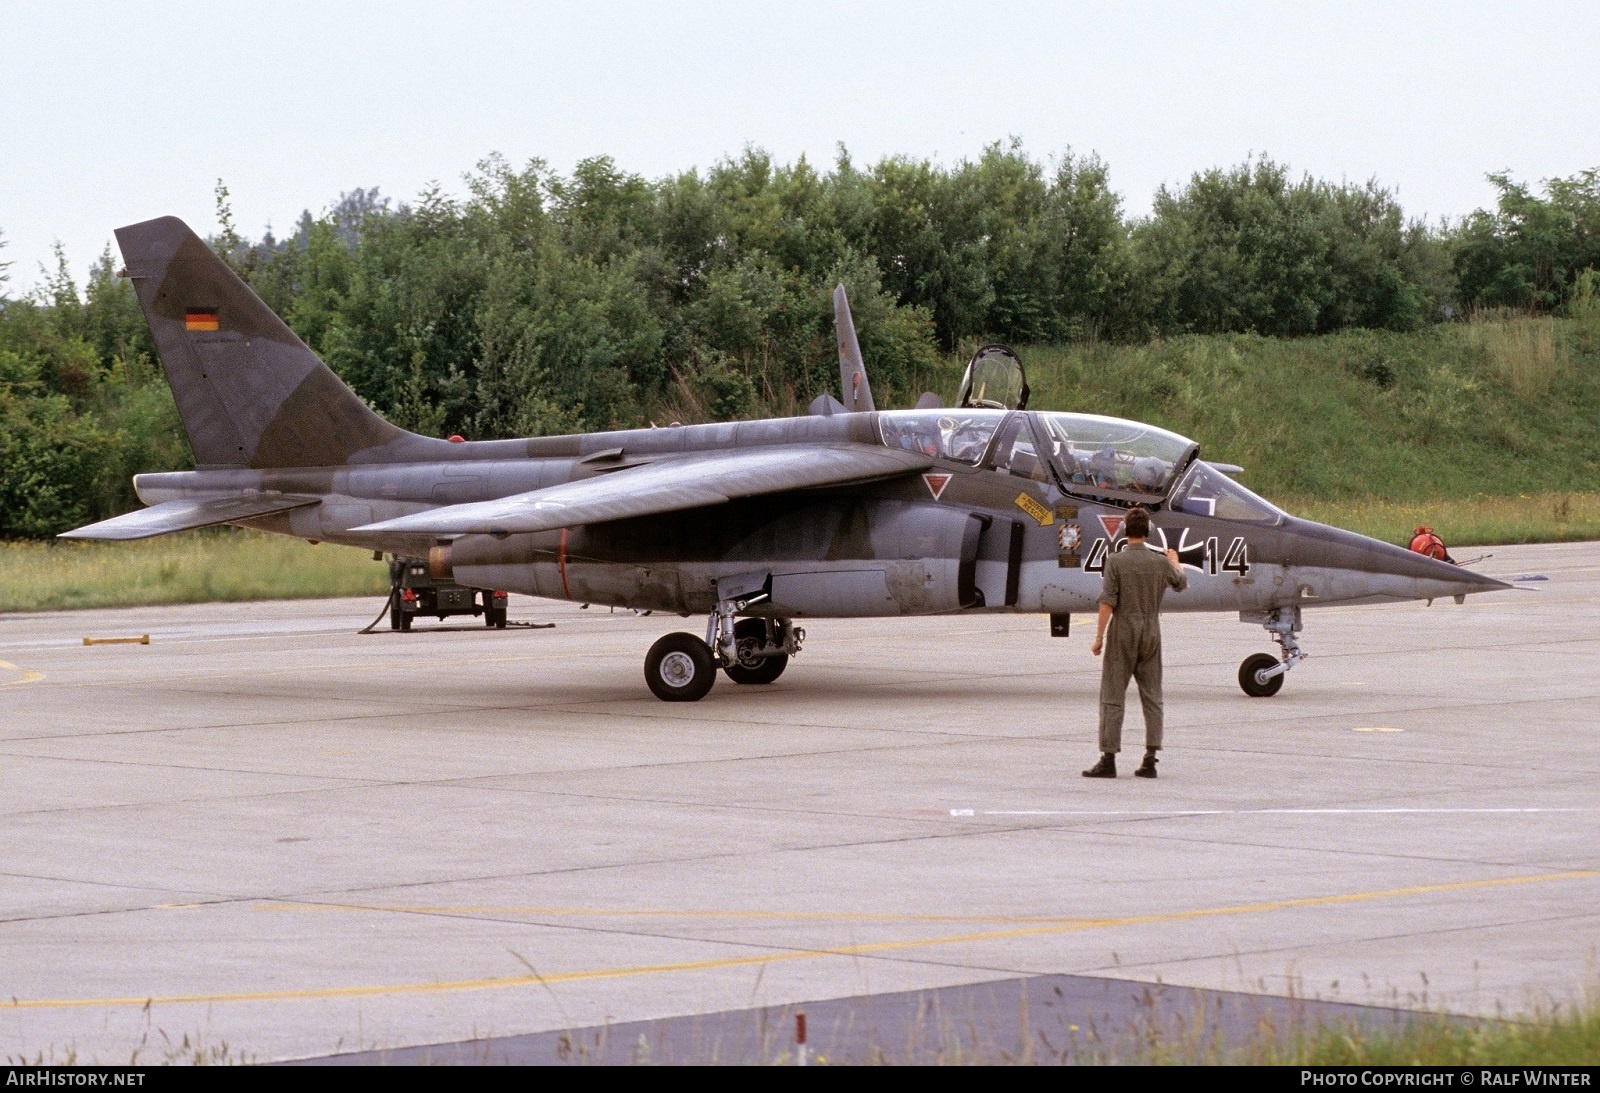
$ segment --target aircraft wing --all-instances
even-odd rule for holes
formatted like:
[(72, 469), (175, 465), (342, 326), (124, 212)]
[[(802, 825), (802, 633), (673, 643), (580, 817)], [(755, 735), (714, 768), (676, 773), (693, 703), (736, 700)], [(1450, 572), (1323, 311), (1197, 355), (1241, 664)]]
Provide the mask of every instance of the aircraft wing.
[(62, 533), (58, 537), (72, 539), (111, 540), (136, 540), (179, 531), (196, 529), (299, 508), (319, 503), (319, 497), (271, 494), (202, 499), (188, 498), (173, 500)]
[(719, 504), (732, 499), (811, 488), (848, 485), (920, 471), (932, 465), (932, 460), (915, 453), (864, 445), (793, 445), (670, 459), (495, 500), (448, 506), (355, 528), (356, 532), (398, 532), (438, 534), (505, 534), (537, 532)]

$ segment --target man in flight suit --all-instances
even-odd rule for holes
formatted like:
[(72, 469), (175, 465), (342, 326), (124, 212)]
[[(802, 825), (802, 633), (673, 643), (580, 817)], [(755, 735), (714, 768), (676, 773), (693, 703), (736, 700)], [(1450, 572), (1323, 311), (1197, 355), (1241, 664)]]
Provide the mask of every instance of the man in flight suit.
[(1109, 630), (1110, 643), (1103, 664), (1100, 698), (1099, 744), (1102, 755), (1096, 766), (1082, 772), (1085, 777), (1116, 778), (1115, 755), (1120, 751), (1126, 692), (1130, 676), (1137, 681), (1146, 728), (1146, 752), (1142, 765), (1134, 772), (1137, 777), (1156, 778), (1157, 756), (1163, 740), (1162, 664), (1159, 609), (1167, 588), (1183, 591), (1188, 585), (1176, 551), (1168, 548), (1164, 556), (1145, 547), (1149, 529), (1149, 512), (1136, 506), (1125, 517), (1126, 546), (1106, 557), (1099, 607), (1097, 634), (1092, 647), (1093, 655), (1100, 656)]

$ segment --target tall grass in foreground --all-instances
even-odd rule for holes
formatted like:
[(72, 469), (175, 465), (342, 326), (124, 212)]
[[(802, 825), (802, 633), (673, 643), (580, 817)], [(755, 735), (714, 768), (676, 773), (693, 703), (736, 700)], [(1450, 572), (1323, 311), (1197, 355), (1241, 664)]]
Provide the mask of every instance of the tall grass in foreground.
[(1284, 1065), (1446, 1066), (1451, 1065), (1526, 1065), (1593, 1066), (1600, 1062), (1600, 1005), (1582, 1004), (1574, 1007), (1554, 1007), (1514, 1021), (1460, 1022), (1424, 1016), (1405, 1028), (1391, 1032), (1362, 1031), (1325, 1027), (1305, 1036), (1278, 1040), (1262, 1038), (1243, 1051), (1215, 1061)]
[(382, 595), (388, 590), (388, 569), (365, 552), (329, 544), (314, 546), (300, 540), (240, 529), (222, 528), (121, 543), (54, 541), (0, 541), (0, 611), (49, 610), (150, 604), (346, 596)]

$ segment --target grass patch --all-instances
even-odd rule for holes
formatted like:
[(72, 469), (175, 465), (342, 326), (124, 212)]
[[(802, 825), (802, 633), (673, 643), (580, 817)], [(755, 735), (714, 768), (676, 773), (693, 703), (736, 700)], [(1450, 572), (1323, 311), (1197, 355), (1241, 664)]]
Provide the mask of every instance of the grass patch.
[(369, 552), (324, 543), (314, 547), (304, 541), (242, 529), (224, 528), (182, 533), (134, 542), (18, 541), (0, 542), (0, 612), (199, 602), (347, 596), (384, 595), (388, 588), (387, 566), (372, 561)]
[[(1135, 346), (1100, 343), (1021, 347), (1036, 409), (1099, 413), (1148, 422), (1196, 439), (1205, 458), (1244, 466), (1243, 482), (1272, 501), (1403, 501), (1592, 492), (1600, 482), (1600, 320), (1487, 316), (1408, 333), (1356, 330), (1310, 338), (1278, 339), (1249, 335), (1184, 336)], [(913, 384), (954, 400), (965, 357), (951, 357)], [(883, 405), (905, 405), (915, 394), (895, 391)]]
[(1586, 1006), (1537, 1014), (1525, 1020), (1472, 1023), (1425, 1018), (1394, 1032), (1356, 1031), (1324, 1027), (1303, 1038), (1278, 1043), (1268, 1038), (1224, 1062), (1295, 1065), (1429, 1066), (1503, 1065), (1595, 1066), (1600, 1060), (1600, 1008)]
[(1427, 501), (1392, 501), (1375, 498), (1335, 501), (1306, 498), (1284, 500), (1281, 506), (1294, 515), (1402, 545), (1408, 544), (1417, 526), (1432, 526), (1450, 548), (1479, 545), (1573, 541), (1600, 539), (1600, 493), (1568, 493), (1556, 492), (1508, 497), (1477, 496), (1464, 498), (1440, 498)]

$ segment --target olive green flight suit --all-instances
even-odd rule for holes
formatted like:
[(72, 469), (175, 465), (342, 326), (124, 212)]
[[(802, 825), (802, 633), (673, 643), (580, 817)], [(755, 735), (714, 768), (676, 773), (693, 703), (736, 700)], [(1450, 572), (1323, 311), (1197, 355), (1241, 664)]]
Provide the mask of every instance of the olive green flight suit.
[(1162, 666), (1159, 609), (1167, 588), (1181, 591), (1187, 587), (1187, 576), (1173, 568), (1164, 555), (1146, 547), (1130, 545), (1106, 558), (1103, 579), (1103, 590), (1098, 602), (1113, 608), (1104, 647), (1100, 702), (1099, 747), (1104, 754), (1120, 752), (1126, 693), (1130, 676), (1137, 682), (1144, 715), (1147, 748), (1160, 749), (1163, 738)]

